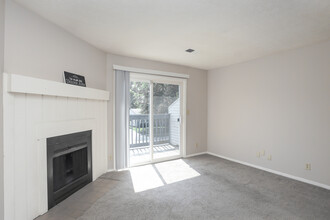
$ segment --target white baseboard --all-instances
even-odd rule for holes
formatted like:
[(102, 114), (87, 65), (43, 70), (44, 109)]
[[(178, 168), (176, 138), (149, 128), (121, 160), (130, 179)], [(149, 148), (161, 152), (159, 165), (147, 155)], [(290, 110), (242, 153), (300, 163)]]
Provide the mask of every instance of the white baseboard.
[(330, 186), (325, 184), (324, 184), (309, 180), (303, 178), (288, 174), (277, 171), (259, 166), (255, 165), (245, 162), (234, 159), (220, 155), (210, 152), (205, 152), (210, 155), (211, 155), (224, 159), (234, 162), (242, 164), (248, 166), (258, 169), (268, 172), (276, 174), (282, 176), (292, 179), (309, 184), (313, 185), (330, 190)]
[(113, 169), (108, 169), (107, 172), (112, 172), (116, 170)]
[(196, 156), (206, 154), (209, 152), (199, 152), (201, 153), (196, 153), (187, 155), (183, 158), (187, 158)]

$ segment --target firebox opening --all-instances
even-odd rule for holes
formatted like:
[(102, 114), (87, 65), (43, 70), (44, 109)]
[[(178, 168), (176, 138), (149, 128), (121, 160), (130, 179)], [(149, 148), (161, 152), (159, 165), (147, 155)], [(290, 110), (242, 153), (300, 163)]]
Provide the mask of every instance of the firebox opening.
[(91, 131), (87, 131), (50, 138), (47, 139), (47, 150), (48, 158), (47, 162), (48, 166), (48, 207), (49, 209), (57, 204), (87, 184), (92, 181), (91, 144)]

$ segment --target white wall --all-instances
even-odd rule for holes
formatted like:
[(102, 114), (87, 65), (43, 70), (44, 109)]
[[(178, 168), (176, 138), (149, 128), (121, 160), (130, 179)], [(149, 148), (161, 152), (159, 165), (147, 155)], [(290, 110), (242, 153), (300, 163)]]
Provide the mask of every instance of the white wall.
[(3, 114), (2, 83), (2, 74), (4, 70), (4, 31), (5, 11), (5, 0), (0, 0), (0, 220), (3, 220), (4, 216), (3, 215), (4, 211), (3, 190), (3, 140)]
[[(329, 172), (330, 162), (329, 158), (330, 152), (330, 41), (277, 54), (248, 62), (210, 71), (208, 75), (208, 151), (238, 160), (289, 174), (330, 186), (330, 176)], [(255, 155), (264, 149), (267, 155), (259, 158)], [(305, 171), (305, 163), (311, 163), (312, 171)], [(272, 155), (272, 161), (267, 160), (268, 155)]]
[[(207, 147), (207, 132), (206, 134), (207, 126), (207, 71), (183, 66), (152, 61), (134, 58), (108, 54), (107, 57), (107, 88), (112, 94), (114, 77), (113, 70), (113, 64), (118, 65), (139, 68), (182, 73), (190, 75), (187, 85), (187, 110), (190, 112), (187, 115), (187, 140), (186, 144), (187, 155), (206, 151)], [(108, 104), (108, 139), (110, 156), (109, 154), (109, 169), (113, 168), (113, 143), (113, 99), (112, 97)], [(197, 149), (195, 146), (196, 142), (198, 144)]]
[(5, 21), (5, 0), (0, 0), (0, 69), (2, 74), (4, 67), (4, 37), (5, 29), (4, 25)]
[(5, 72), (31, 76), (56, 81), (63, 82), (63, 70), (80, 74), (85, 76), (88, 87), (106, 89), (106, 54), (98, 49), (79, 39), (53, 24), (40, 17), (31, 11), (27, 10), (11, 0), (6, 0), (5, 51)]

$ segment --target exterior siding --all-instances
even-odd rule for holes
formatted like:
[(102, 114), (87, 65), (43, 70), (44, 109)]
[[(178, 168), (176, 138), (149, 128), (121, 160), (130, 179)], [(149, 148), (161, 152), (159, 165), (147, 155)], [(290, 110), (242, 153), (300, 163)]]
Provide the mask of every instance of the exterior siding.
[(173, 145), (179, 145), (180, 143), (180, 122), (177, 121), (180, 116), (180, 100), (179, 98), (169, 106), (168, 111), (170, 115), (170, 143)]

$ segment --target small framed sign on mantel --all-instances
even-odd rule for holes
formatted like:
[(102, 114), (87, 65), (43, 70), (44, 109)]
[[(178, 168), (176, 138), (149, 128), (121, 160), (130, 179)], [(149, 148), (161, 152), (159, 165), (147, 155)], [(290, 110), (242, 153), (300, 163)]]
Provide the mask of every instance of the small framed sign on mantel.
[(79, 86), (86, 87), (85, 77), (74, 73), (69, 73), (71, 72), (64, 71), (64, 80), (66, 84), (70, 84)]

